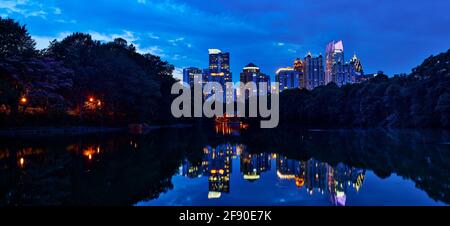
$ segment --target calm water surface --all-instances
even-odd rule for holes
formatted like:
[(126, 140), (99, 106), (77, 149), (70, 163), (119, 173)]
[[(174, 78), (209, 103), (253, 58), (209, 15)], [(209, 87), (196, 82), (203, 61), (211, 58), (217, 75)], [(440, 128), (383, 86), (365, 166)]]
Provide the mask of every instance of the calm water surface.
[(448, 205), (450, 201), (450, 133), (445, 131), (389, 130), (304, 130), (293, 128), (266, 130), (255, 130), (217, 126), (214, 128), (199, 128), (167, 129), (155, 130), (145, 135), (116, 134), (76, 137), (0, 138), (0, 206), (31, 205), (141, 205), (145, 206), (198, 205), (404, 205)]

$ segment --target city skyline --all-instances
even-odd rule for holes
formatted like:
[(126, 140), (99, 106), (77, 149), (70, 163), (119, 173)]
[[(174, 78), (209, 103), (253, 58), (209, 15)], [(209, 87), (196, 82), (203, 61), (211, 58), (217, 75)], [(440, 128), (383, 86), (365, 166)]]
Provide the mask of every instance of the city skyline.
[[(436, 54), (446, 49), (450, 33), (447, 29), (443, 29), (450, 21), (445, 11), (450, 4), (446, 1), (425, 2), (421, 1), (387, 1), (377, 2), (368, 0), (359, 2), (341, 1), (305, 2), (295, 1), (249, 1), (233, 4), (222, 1), (212, 1), (207, 4), (197, 0), (187, 3), (179, 1), (150, 1), (142, 0), (130, 1), (125, 4), (119, 1), (91, 1), (87, 4), (67, 2), (33, 0), (13, 1), (8, 0), (0, 2), (0, 16), (14, 18), (28, 27), (39, 48), (45, 48), (50, 40), (61, 38), (74, 31), (90, 33), (95, 40), (110, 41), (116, 37), (122, 37), (135, 44), (139, 52), (150, 52), (175, 65), (177, 78), (181, 78), (182, 69), (190, 66), (207, 67), (207, 49), (215, 48), (230, 52), (230, 66), (234, 82), (240, 80), (238, 76), (243, 67), (252, 61), (274, 79), (277, 68), (290, 66), (291, 62), (298, 57), (302, 58), (310, 51), (314, 55), (325, 54), (325, 45), (333, 40), (344, 40), (347, 56), (352, 56), (355, 51), (363, 63), (366, 73), (374, 73), (381, 69), (389, 75), (400, 73), (408, 73), (424, 59), (432, 54)], [(408, 4), (407, 9), (402, 6)]]

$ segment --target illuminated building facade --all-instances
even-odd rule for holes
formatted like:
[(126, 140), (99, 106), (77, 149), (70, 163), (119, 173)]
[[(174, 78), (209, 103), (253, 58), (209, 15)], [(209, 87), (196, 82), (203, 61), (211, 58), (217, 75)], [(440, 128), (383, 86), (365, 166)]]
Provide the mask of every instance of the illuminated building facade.
[(299, 88), (306, 88), (305, 80), (304, 75), (304, 68), (303, 61), (301, 59), (297, 58), (294, 62), (294, 70), (298, 72), (299, 74)]
[(357, 57), (356, 52), (350, 62), (354, 67), (355, 71), (357, 74), (357, 76), (363, 76), (364, 74), (363, 66), (362, 65), (360, 59)]
[(344, 64), (344, 50), (343, 43), (341, 40), (336, 42), (334, 41), (331, 42), (327, 45), (326, 50), (326, 59), (325, 80), (325, 84), (332, 82), (333, 66), (338, 63)]
[[(244, 67), (243, 70), (240, 75), (240, 82), (245, 84), (249, 82), (253, 82), (257, 84), (258, 90), (262, 87), (260, 87), (260, 83), (266, 83), (267, 85), (267, 91), (270, 91), (270, 76), (267, 75), (261, 72), (259, 67), (252, 63), (250, 63)], [(259, 93), (255, 90), (256, 93), (253, 95), (259, 95)]]
[(288, 68), (281, 68), (277, 70), (276, 75), (276, 80), (279, 84), (280, 90), (280, 92), (284, 90), (291, 89), (300, 88), (300, 83), (299, 76), (300, 76), (299, 72), (290, 67), (286, 67)]
[(304, 62), (304, 73), (305, 83), (306, 89), (311, 90), (319, 86), (322, 86), (326, 84), (325, 81), (325, 75), (324, 70), (323, 59), (322, 55), (317, 56), (319, 57), (313, 57), (310, 52), (304, 59), (303, 64)]
[(202, 70), (194, 67), (191, 67), (183, 69), (183, 82), (187, 84), (191, 87), (193, 87), (195, 83), (202, 83), (202, 84), (207, 81), (206, 80), (204, 77)]
[(355, 68), (353, 64), (344, 64), (339, 62), (335, 64), (334, 63), (332, 70), (332, 81), (340, 87), (347, 84), (352, 84), (356, 82), (356, 78), (358, 75), (355, 70)]
[[(224, 53), (218, 49), (209, 49), (209, 66), (208, 70), (205, 70), (209, 82), (216, 82), (222, 85), (223, 90), (225, 91), (227, 82), (232, 82), (232, 74), (230, 70), (230, 53)], [(226, 102), (229, 103), (234, 102), (235, 94), (234, 89), (224, 93), (224, 100), (226, 97)]]

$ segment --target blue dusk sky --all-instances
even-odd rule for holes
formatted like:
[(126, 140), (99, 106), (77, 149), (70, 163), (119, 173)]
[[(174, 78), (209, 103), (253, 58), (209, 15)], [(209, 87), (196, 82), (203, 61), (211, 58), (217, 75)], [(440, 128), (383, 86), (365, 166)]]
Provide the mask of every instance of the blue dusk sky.
[(122, 37), (135, 44), (140, 52), (147, 52), (157, 55), (175, 65), (177, 69), (174, 74), (179, 77), (182, 68), (192, 66), (206, 68), (208, 63), (208, 48), (218, 48), (231, 54), (231, 66), (234, 81), (238, 81), (240, 72), (247, 63), (252, 62), (260, 66), (263, 72), (273, 77), (277, 68), (291, 65), (296, 57), (303, 57), (309, 52), (316, 54), (324, 54), (326, 44), (332, 40), (343, 40), (346, 60), (350, 59), (355, 51), (362, 61), (366, 73), (371, 73), (381, 70), (390, 75), (398, 73), (407, 73), (427, 57), (447, 50), (450, 46), (450, 1), (446, 0), (351, 0), (245, 0), (240, 1), (220, 0), (192, 0), (188, 1), (170, 0), (14, 0), (0, 0), (0, 16), (13, 18), (26, 25), (37, 43), (38, 48), (45, 48), (50, 40), (62, 38), (75, 31), (90, 33), (97, 40), (110, 41), (117, 37)]

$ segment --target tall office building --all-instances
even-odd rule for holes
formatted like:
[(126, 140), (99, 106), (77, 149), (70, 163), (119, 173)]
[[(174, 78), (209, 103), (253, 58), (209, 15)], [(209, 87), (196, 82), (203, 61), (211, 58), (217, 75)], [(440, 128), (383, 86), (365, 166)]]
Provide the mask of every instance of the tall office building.
[(333, 65), (340, 62), (340, 63), (344, 63), (344, 50), (343, 43), (341, 40), (336, 42), (334, 41), (331, 42), (327, 45), (326, 50), (326, 61), (325, 80), (325, 84), (332, 82), (332, 77)]
[(350, 60), (350, 64), (354, 65), (355, 71), (359, 76), (363, 76), (364, 74), (363, 66), (362, 65), (360, 60), (357, 56), (356, 53), (355, 53), (351, 61)]
[(224, 85), (227, 82), (232, 82), (232, 75), (230, 71), (230, 54), (228, 53), (222, 53), (221, 50), (217, 49), (209, 49), (209, 77), (210, 81), (217, 82)]
[(290, 67), (286, 67), (288, 68), (281, 68), (277, 70), (276, 75), (276, 80), (279, 84), (280, 90), (281, 91), (289, 89), (300, 88), (299, 72)]
[(352, 84), (356, 82), (357, 72), (356, 74), (355, 68), (353, 64), (350, 64), (338, 62), (339, 63), (334, 64), (332, 68), (332, 81), (340, 87), (347, 84)]
[[(252, 63), (249, 63), (248, 65), (243, 68), (243, 70), (240, 75), (240, 82), (245, 84), (249, 82), (254, 82), (258, 86), (258, 90), (261, 88), (259, 83), (266, 83), (267, 85), (267, 91), (270, 91), (270, 76), (267, 75), (261, 72), (259, 67)], [(260, 93), (256, 93), (257, 96)]]
[(191, 67), (183, 69), (183, 82), (191, 86), (192, 88), (196, 82), (200, 82), (204, 83), (205, 82), (205, 78), (204, 80), (203, 75), (202, 70), (194, 67)]
[(323, 58), (321, 54), (317, 57), (313, 57), (311, 53), (307, 53), (309, 54), (304, 58), (303, 64), (304, 62), (304, 73), (305, 83), (306, 89), (311, 90), (319, 86), (321, 86), (325, 85), (325, 75), (324, 71)]
[[(230, 70), (230, 53), (222, 53), (222, 51), (218, 49), (209, 49), (209, 66), (208, 70), (205, 70), (207, 74), (208, 81), (213, 82), (217, 82), (221, 84), (224, 91), (225, 91), (227, 82), (232, 82), (232, 74)], [(233, 102), (235, 96), (234, 91), (229, 91), (224, 93), (224, 97), (227, 103)]]
[(297, 58), (294, 62), (294, 70), (298, 72), (299, 74), (299, 88), (304, 88), (306, 87), (305, 83), (304, 74), (304, 68), (303, 61), (301, 59)]

